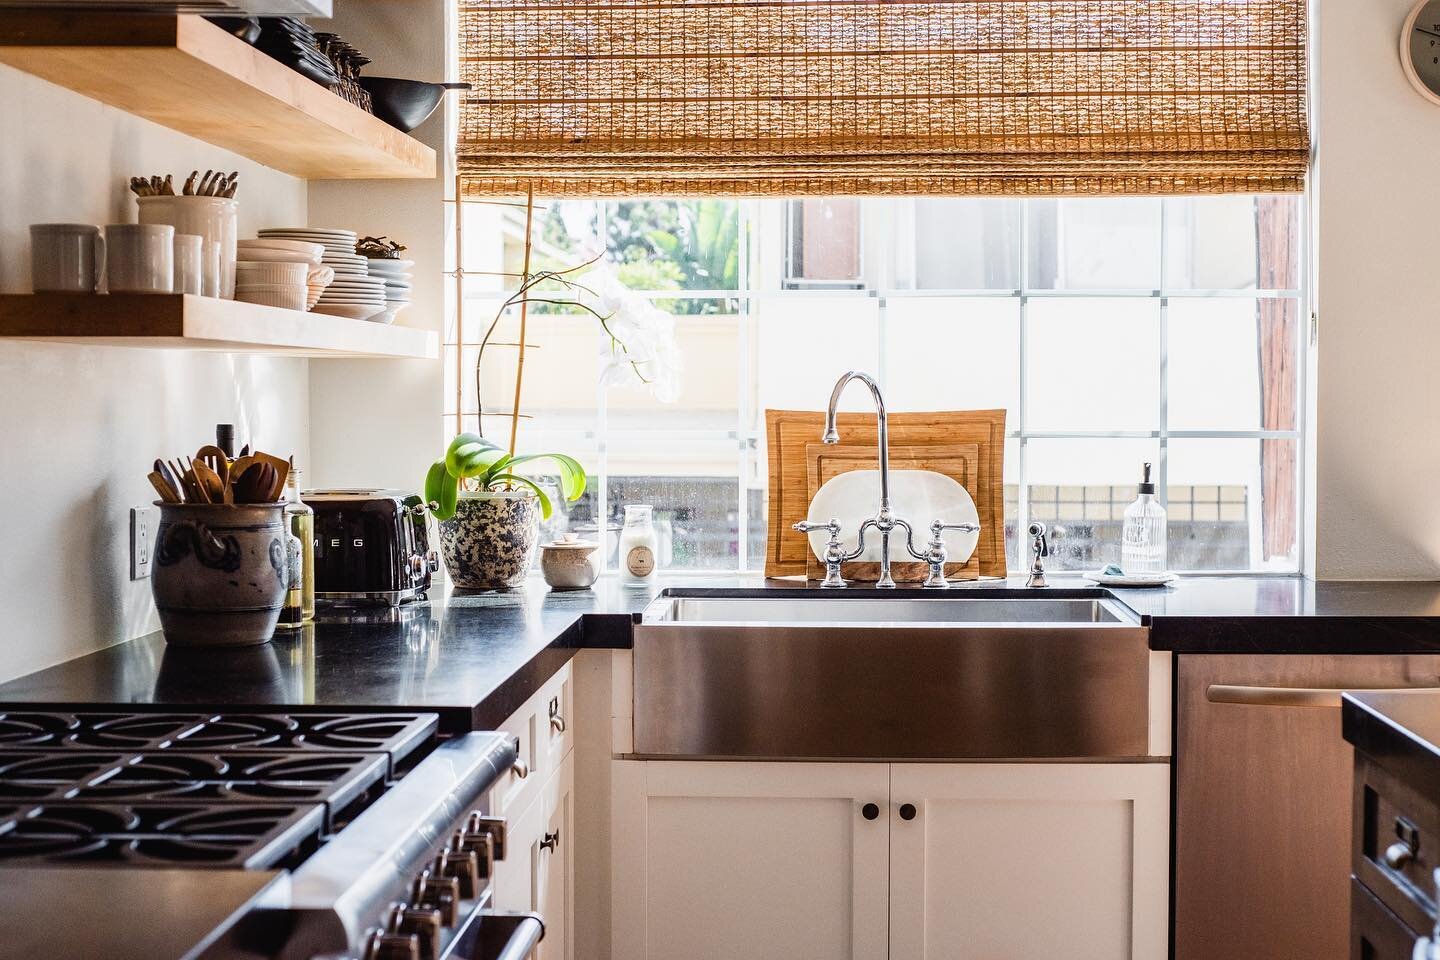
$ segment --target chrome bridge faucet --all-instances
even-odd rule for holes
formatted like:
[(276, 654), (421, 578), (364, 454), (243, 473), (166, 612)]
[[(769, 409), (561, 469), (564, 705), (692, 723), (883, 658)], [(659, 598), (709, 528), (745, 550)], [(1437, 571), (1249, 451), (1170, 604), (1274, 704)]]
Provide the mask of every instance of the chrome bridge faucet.
[(841, 524), (835, 517), (826, 522), (801, 521), (793, 525), (793, 529), (807, 533), (813, 530), (826, 530), (830, 534), (825, 554), (826, 576), (821, 586), (825, 588), (842, 588), (847, 585), (841, 574), (841, 564), (857, 559), (865, 552), (865, 533), (873, 528), (880, 534), (880, 574), (875, 586), (883, 589), (896, 587), (891, 573), (890, 538), (893, 530), (900, 528), (905, 531), (904, 547), (911, 557), (927, 564), (928, 572), (924, 588), (947, 588), (949, 584), (944, 575), (944, 567), (948, 559), (943, 537), (944, 530), (979, 531), (980, 525), (972, 523), (948, 523), (938, 518), (930, 524), (931, 538), (923, 552), (914, 547), (912, 524), (893, 515), (890, 502), (888, 420), (881, 388), (871, 375), (858, 371), (849, 371), (840, 378), (833, 389), (827, 409), (823, 443), (838, 444), (837, 409), (842, 392), (851, 380), (858, 379), (869, 388), (877, 413), (877, 442), (880, 495), (877, 515), (863, 521), (858, 530), (856, 549), (847, 554), (840, 536)]

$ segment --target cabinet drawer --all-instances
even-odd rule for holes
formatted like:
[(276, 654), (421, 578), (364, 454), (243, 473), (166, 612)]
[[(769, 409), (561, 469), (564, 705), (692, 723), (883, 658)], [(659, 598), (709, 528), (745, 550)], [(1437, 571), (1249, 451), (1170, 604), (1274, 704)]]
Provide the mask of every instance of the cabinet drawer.
[(541, 725), (539, 736), (546, 749), (546, 776), (560, 768), (562, 762), (569, 753), (574, 740), (575, 717), (572, 672), (568, 664), (548, 682), (539, 695), (538, 710), (538, 720)]
[(1430, 929), (1436, 909), (1434, 871), (1440, 864), (1440, 808), (1364, 755), (1357, 753), (1355, 764), (1355, 827), (1352, 847), (1353, 873), (1381, 903), (1413, 929)]
[(1415, 941), (1421, 937), (1372, 895), (1370, 891), (1353, 877), (1351, 883), (1352, 902), (1350, 959), (1355, 960), (1411, 960)]
[(525, 809), (539, 792), (540, 788), (561, 765), (573, 742), (573, 686), (571, 665), (567, 663), (501, 725), (501, 730), (518, 739), (520, 764), (502, 778), (491, 792), (491, 810), (498, 815), (505, 815), (508, 811)]

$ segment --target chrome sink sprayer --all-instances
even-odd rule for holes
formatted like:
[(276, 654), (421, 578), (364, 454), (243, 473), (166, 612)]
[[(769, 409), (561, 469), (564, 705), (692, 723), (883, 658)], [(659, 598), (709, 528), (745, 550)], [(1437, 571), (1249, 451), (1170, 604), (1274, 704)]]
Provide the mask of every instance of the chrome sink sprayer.
[(863, 521), (858, 530), (856, 549), (847, 554), (840, 538), (841, 523), (833, 518), (826, 522), (799, 521), (792, 528), (807, 533), (813, 530), (826, 530), (829, 534), (825, 557), (826, 575), (821, 586), (827, 588), (842, 588), (847, 585), (841, 574), (841, 564), (858, 559), (865, 550), (865, 533), (871, 529), (878, 531), (881, 540), (880, 573), (875, 586), (879, 588), (895, 588), (891, 572), (890, 533), (897, 527), (905, 530), (905, 548), (911, 557), (927, 564), (928, 574), (923, 586), (927, 588), (948, 588), (943, 568), (948, 559), (943, 537), (945, 529), (979, 533), (980, 525), (972, 523), (948, 523), (938, 518), (930, 524), (931, 538), (924, 551), (917, 551), (913, 542), (913, 529), (910, 523), (893, 515), (890, 502), (888, 420), (881, 387), (871, 375), (859, 371), (849, 371), (840, 377), (832, 391), (826, 414), (823, 443), (838, 445), (837, 408), (842, 392), (851, 380), (858, 379), (869, 388), (876, 408), (878, 463), (880, 491), (879, 508), (876, 515)]

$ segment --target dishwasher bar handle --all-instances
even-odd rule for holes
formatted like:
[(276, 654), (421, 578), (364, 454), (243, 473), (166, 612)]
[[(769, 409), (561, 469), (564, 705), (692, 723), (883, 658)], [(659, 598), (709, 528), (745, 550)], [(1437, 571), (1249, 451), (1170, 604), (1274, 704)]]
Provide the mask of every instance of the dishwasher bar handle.
[(1341, 706), (1341, 695), (1346, 692), (1359, 693), (1396, 693), (1434, 691), (1435, 687), (1369, 688), (1350, 687), (1340, 688), (1252, 686), (1246, 685), (1212, 684), (1207, 687), (1206, 698), (1210, 703), (1265, 706), (1337, 708)]

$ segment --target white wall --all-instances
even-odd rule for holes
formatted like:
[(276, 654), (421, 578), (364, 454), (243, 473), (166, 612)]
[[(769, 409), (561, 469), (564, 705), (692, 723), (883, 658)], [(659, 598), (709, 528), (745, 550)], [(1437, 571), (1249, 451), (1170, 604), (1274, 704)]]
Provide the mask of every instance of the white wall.
[(1318, 349), (1316, 575), (1323, 579), (1440, 578), (1440, 422), (1440, 383), (1435, 370), (1440, 351), (1440, 297), (1435, 280), (1439, 250), (1434, 192), (1440, 149), (1440, 108), (1421, 98), (1407, 83), (1398, 60), (1398, 34), (1413, 0), (1319, 0), (1318, 124), (1319, 164), (1317, 172), (1319, 345)]
[[(5, 503), (0, 548), (0, 680), (157, 629), (147, 581), (128, 581), (128, 507), (155, 500), (145, 476), (155, 456), (178, 456), (212, 439), (215, 422), (235, 422), (238, 436), (307, 461), (308, 378), (306, 361), (169, 351), (0, 342), (0, 502)], [(307, 208), (305, 183), (11, 69), (0, 65), (0, 269), (0, 292), (26, 292), (30, 289), (28, 224), (41, 221), (120, 222), (136, 219), (126, 184), (130, 175), (172, 172), (179, 179), (196, 167), (240, 170), (241, 236), (267, 224), (303, 222)]]
[[(441, 362), (436, 361), (328, 361), (312, 364), (310, 381), (311, 437), (314, 470), (306, 479), (311, 486), (387, 486), (419, 491), (428, 465), (444, 453)], [(404, 256), (415, 261), (411, 304), (396, 323), (441, 331), (444, 324), (446, 216), (443, 204), (447, 175), (428, 181), (373, 181), (361, 186), (344, 182), (311, 182), (308, 211), (313, 225), (337, 226), (396, 239), (410, 247)], [(317, 29), (336, 31), (372, 59), (366, 74), (444, 81), (447, 69), (447, 4), (442, 0), (346, 0), (337, 4), (335, 21), (313, 21)], [(438, 151), (444, 171), (444, 107), (412, 134)]]

